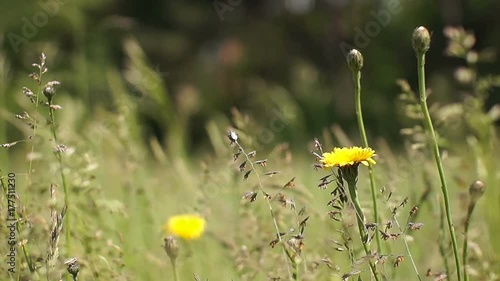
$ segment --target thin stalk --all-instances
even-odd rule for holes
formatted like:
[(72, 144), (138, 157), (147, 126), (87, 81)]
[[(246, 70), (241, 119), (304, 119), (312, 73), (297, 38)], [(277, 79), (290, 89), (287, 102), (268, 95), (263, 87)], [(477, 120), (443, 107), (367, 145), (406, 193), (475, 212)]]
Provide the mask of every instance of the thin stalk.
[(35, 148), (36, 137), (37, 133), (37, 127), (38, 109), (40, 102), (40, 95), (43, 90), (43, 87), (41, 86), (43, 82), (43, 69), (45, 65), (45, 63), (44, 58), (41, 62), (39, 70), (37, 83), (38, 85), (38, 89), (36, 94), (35, 103), (35, 113), (33, 119), (33, 133), (32, 138), (33, 142), (31, 148), (31, 153), (29, 159), (28, 171), (27, 180), (27, 185), (28, 189), (31, 184), (31, 178), (33, 167), (33, 156)]
[(176, 264), (176, 259), (170, 258), (171, 263), (172, 267), (173, 274), (174, 278), (174, 281), (179, 281), (177, 265)]
[[(360, 84), (361, 76), (361, 71), (352, 71), (353, 75), (355, 94), (355, 100), (356, 112), (357, 120), (361, 138), (363, 143), (363, 146), (368, 148), (369, 147), (363, 120), (361, 104), (361, 82)], [(376, 195), (375, 181), (374, 177), (374, 173), (372, 165), (369, 165), (368, 169), (369, 169), (370, 188), (371, 192), (373, 208), (374, 212), (374, 223), (378, 226), (379, 221), (378, 206)], [(381, 242), (380, 233), (377, 231), (375, 231), (376, 242), (377, 246), (377, 251), (380, 252), (381, 250)]]
[(431, 119), (426, 101), (425, 72), (425, 52), (417, 53), (418, 73), (419, 88), (420, 102), (421, 108), (424, 118), (424, 124), (431, 138), (431, 147), (436, 163), (441, 183), (441, 189), (443, 196), (448, 227), (450, 234), (454, 255), (457, 272), (458, 281), (462, 281), (462, 269), (460, 261), (460, 258), (456, 236), (451, 215), (451, 211), (448, 188), (442, 163), (439, 151), (439, 147)]
[(446, 251), (445, 229), (445, 212), (443, 204), (441, 200), (437, 203), (439, 204), (440, 214), (439, 213), (440, 221), (440, 232), (439, 247), (439, 251), (442, 257), (446, 275), (450, 277), (450, 272), (448, 259)]
[[(347, 181), (351, 200), (354, 206), (356, 213), (357, 222), (361, 240), (365, 252), (367, 256), (371, 256), (371, 253), (368, 247), (367, 242), (368, 238), (368, 234), (364, 223), (365, 217), (363, 213), (358, 199), (356, 183), (353, 181)], [(373, 275), (376, 281), (378, 281), (378, 277), (375, 266), (369, 258), (369, 265)]]
[[(63, 164), (61, 148), (56, 146), (56, 157), (59, 163), (59, 167), (60, 175), (64, 193), (64, 203), (67, 208), (65, 218), (66, 231), (65, 232), (67, 256), (71, 253), (71, 230), (69, 210), (70, 209), (69, 200), (70, 197), (65, 174), (63, 169), (64, 165)], [(57, 134), (54, 114), (54, 110), (52, 107), (52, 98), (48, 99), (49, 110), (50, 126), (54, 141), (58, 146), (59, 144)]]
[(476, 202), (471, 202), (469, 205), (467, 215), (465, 222), (464, 233), (463, 250), (462, 259), (464, 274), (464, 281), (468, 281), (469, 277), (467, 271), (467, 267), (468, 263), (467, 259), (468, 253), (468, 234), (470, 223), (471, 217), (476, 204), (474, 203)]
[(406, 239), (406, 231), (408, 227), (409, 221), (410, 223), (411, 213), (408, 217), (405, 225), (405, 229), (403, 230), (400, 225), (397, 219), (395, 214), (393, 214), (393, 218), (397, 225), (399, 230), (402, 234), (404, 243), (409, 257), (415, 272), (417, 276), (420, 281), (422, 280), (417, 268), (416, 264), (411, 253), (408, 243)]
[(298, 263), (294, 263), (293, 271), (292, 275), (292, 279), (295, 280), (299, 280), (298, 276), (299, 270), (299, 265)]
[[(269, 198), (267, 194), (264, 190), (263, 184), (259, 174), (255, 168), (253, 163), (248, 155), (238, 141), (235, 141), (236, 144), (241, 151), (245, 156), (246, 160), (251, 166), (252, 170), (254, 170), (257, 178), (258, 182), (259, 189), (263, 195), (268, 205), (269, 209), (273, 222), (277, 236), (279, 242), (282, 247), (283, 255), (288, 258), (287, 249), (286, 251), (285, 246), (282, 241), (278, 224), (276, 220), (276, 217)], [(294, 275), (292, 273), (289, 262), (287, 265), (288, 274), (292, 280), (296, 280), (298, 279), (294, 279)]]

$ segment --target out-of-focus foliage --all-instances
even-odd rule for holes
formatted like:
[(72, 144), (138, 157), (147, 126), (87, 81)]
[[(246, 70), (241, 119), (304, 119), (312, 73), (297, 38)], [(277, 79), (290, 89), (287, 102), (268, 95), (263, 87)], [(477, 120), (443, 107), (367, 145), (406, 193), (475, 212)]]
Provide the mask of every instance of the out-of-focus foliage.
[[(71, 96), (93, 109), (110, 107), (112, 102), (107, 72), (116, 71), (127, 81), (125, 86), (135, 95), (148, 98), (139, 100), (146, 135), (157, 134), (162, 140), (170, 130), (181, 130), (189, 141), (184, 148), (198, 148), (206, 144), (205, 121), (220, 113), (229, 117), (232, 106), (246, 113), (257, 113), (261, 123), (272, 117), (272, 108), (287, 108), (295, 113), (298, 120), (277, 135), (280, 140), (287, 139), (293, 143), (302, 143), (306, 136), (319, 134), (321, 129), (333, 123), (342, 123), (349, 133), (355, 129), (350, 80), (342, 49), (348, 45), (360, 49), (366, 59), (363, 74), (363, 99), (366, 105), (365, 114), (370, 134), (397, 138), (400, 125), (395, 119), (396, 79), (415, 76), (414, 57), (407, 34), (417, 25), (426, 25), (433, 33), (433, 40), (428, 59), (430, 87), (436, 89), (434, 99), (442, 101), (456, 101), (462, 98), (459, 94), (460, 85), (451, 80), (454, 68), (460, 61), (443, 56), (445, 42), (442, 30), (447, 25), (461, 25), (475, 31), (479, 49), (499, 45), (500, 23), (495, 13), (500, 7), (497, 1), (358, 1), (336, 0), (323, 1), (305, 0), (270, 1), (108, 1), (45, 0), (41, 1), (3, 1), (0, 5), (0, 36), (2, 44), (2, 56), (5, 61), (2, 96), (15, 94), (24, 78), (18, 74), (42, 51), (55, 60), (51, 65)], [(131, 37), (144, 51), (142, 57), (148, 61), (152, 70), (129, 70), (137, 65), (130, 47)], [(478, 72), (498, 70), (489, 61), (477, 64)], [(160, 93), (154, 91), (155, 83), (162, 83), (169, 91)], [(184, 116), (179, 124), (166, 116), (178, 113)], [(492, 97), (485, 103), (490, 107), (498, 98)], [(288, 104), (281, 104), (286, 97)], [(297, 130), (306, 130), (298, 135)]]

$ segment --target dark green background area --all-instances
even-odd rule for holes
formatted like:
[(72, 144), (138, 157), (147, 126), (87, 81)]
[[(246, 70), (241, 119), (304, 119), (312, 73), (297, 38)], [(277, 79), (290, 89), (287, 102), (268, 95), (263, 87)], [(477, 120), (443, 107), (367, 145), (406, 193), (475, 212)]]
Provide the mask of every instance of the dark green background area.
[[(113, 110), (113, 102), (106, 73), (117, 69), (122, 75), (126, 65), (123, 43), (129, 37), (135, 38), (143, 49), (152, 68), (160, 74), (172, 104), (176, 115), (181, 113), (178, 104), (186, 86), (196, 90), (197, 105), (184, 125), (187, 132), (187, 149), (200, 148), (206, 145), (205, 123), (221, 114), (230, 117), (233, 106), (264, 124), (272, 117), (272, 110), (280, 107), (279, 98), (273, 98), (278, 88), (296, 111), (296, 119), (277, 135), (276, 141), (286, 141), (299, 147), (314, 136), (320, 136), (322, 129), (336, 122), (352, 136), (357, 130), (354, 111), (351, 79), (340, 45), (345, 43), (359, 48), (365, 59), (362, 81), (364, 111), (368, 133), (373, 137), (384, 137), (394, 144), (399, 143), (399, 130), (405, 121), (396, 111), (396, 98), (400, 91), (395, 83), (396, 79), (405, 78), (416, 88), (416, 67), (410, 37), (414, 28), (422, 24), (432, 31), (432, 44), (427, 60), (428, 87), (436, 89), (430, 102), (461, 101), (460, 86), (453, 80), (453, 70), (465, 62), (444, 56), (446, 43), (442, 30), (448, 25), (462, 26), (476, 33), (476, 49), (492, 48), (497, 51), (500, 44), (500, 2), (489, 0), (464, 1), (454, 0), (432, 1), (358, 1), (340, 0), (318, 1), (203, 1), (71, 0), (23, 1), (1, 1), (0, 6), (0, 42), (3, 68), (0, 89), (2, 107), (16, 113), (18, 109), (14, 96), (20, 94), (31, 65), (42, 51), (47, 53), (50, 76), (62, 81), (64, 93), (83, 103), (88, 110), (83, 114), (92, 115), (94, 109), (100, 106)], [(162, 115), (149, 114), (152, 104), (141, 104), (144, 135), (168, 136), (170, 127), (162, 125)], [(358, 30), (366, 31), (369, 25), (380, 27), (378, 34), (369, 38), (367, 46), (356, 46)], [(378, 21), (374, 14), (386, 13), (389, 5), (399, 6), (400, 13), (391, 14), (387, 24)], [(498, 63), (479, 64), (479, 73), (499, 73)], [(489, 107), (498, 101), (498, 93), (493, 93), (488, 101)], [(305, 9), (294, 9), (292, 3), (303, 4)], [(7, 139), (13, 139), (14, 130), (8, 130)], [(137, 94), (130, 85), (130, 95)]]

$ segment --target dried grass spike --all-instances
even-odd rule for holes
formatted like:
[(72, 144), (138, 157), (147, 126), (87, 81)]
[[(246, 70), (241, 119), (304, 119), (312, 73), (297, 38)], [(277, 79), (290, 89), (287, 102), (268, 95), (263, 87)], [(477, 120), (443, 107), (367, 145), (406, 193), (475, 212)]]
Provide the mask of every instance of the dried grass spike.
[(281, 171), (269, 171), (271, 172), (267, 172), (262, 175), (264, 175), (272, 177), (273, 176), (276, 174), (281, 173)]
[(254, 162), (254, 163), (263, 167), (266, 167), (267, 165), (267, 159), (262, 159), (264, 160), (259, 160)]
[(253, 170), (248, 170), (250, 171), (247, 171), (244, 175), (243, 179), (246, 180), (247, 180), (250, 174)]
[(341, 276), (342, 281), (347, 281), (349, 277), (351, 277), (359, 274), (363, 272), (364, 271), (359, 270), (356, 270), (352, 271), (343, 275), (342, 274), (342, 278)]
[(240, 149), (239, 151), (233, 154), (233, 161), (236, 161), (238, 159), (242, 152), (241, 151)]
[(399, 206), (399, 207), (403, 207), (408, 203), (409, 197), (405, 197), (404, 199)]
[(392, 237), (387, 233), (381, 230), (379, 230), (379, 232), (382, 236), (383, 241), (384, 240), (387, 240)]
[(257, 194), (255, 191), (250, 191), (246, 192), (243, 196), (242, 199), (249, 200), (250, 202), (254, 202), (256, 200)]
[(294, 176), (291, 180), (284, 185), (284, 188), (291, 188), (295, 187), (295, 181), (294, 183), (295, 178)]
[(298, 216), (301, 216), (305, 214), (307, 208), (305, 207), (307, 206), (303, 206), (303, 208), (302, 206), (298, 213)]
[(316, 149), (317, 150), (321, 152), (322, 152), (322, 145), (320, 141), (316, 138), (314, 138), (314, 145)]
[(6, 143), (4, 144), (0, 144), (0, 147), (5, 148), (9, 148), (15, 145), (19, 142), (21, 141), (14, 141), (16, 142)]
[(408, 224), (408, 228), (411, 230), (419, 230), (425, 225), (422, 223), (417, 223), (409, 222)]
[(419, 208), (416, 206), (415, 206), (411, 209), (410, 213), (410, 217), (411, 215), (412, 217), (417, 213)]
[(245, 167), (247, 162), (246, 160), (240, 164), (239, 167), (239, 171), (241, 172), (245, 171)]
[(400, 256), (397, 256), (394, 262), (393, 266), (395, 267), (399, 267), (399, 266), (404, 260), (404, 256), (398, 255)]

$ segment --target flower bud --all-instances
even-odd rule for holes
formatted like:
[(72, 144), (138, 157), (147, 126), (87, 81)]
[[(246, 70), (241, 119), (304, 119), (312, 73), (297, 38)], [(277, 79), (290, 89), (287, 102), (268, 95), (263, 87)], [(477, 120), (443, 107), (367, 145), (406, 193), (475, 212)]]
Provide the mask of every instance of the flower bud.
[(356, 49), (352, 49), (347, 55), (346, 59), (347, 59), (348, 66), (351, 70), (352, 71), (356, 71), (356, 72), (361, 70), (363, 66), (363, 57), (361, 53), (357, 50)]
[(173, 236), (167, 236), (169, 237), (165, 237), (164, 240), (165, 244), (164, 245), (164, 249), (167, 254), (170, 258), (170, 259), (174, 260), (178, 257), (179, 253), (179, 248), (178, 244), (176, 240)]
[(237, 142), (238, 138), (238, 134), (234, 131), (233, 130), (229, 130), (227, 134), (228, 139), (230, 140), (230, 144), (232, 145), (232, 144)]
[(474, 203), (484, 194), (485, 190), (485, 186), (483, 182), (478, 180), (476, 180), (470, 185), (469, 189), (469, 193), (471, 200), (472, 203)]
[(46, 86), (43, 90), (43, 94), (46, 96), (49, 101), (53, 99), (51, 98), (55, 95), (55, 91), (54, 87), (48, 86)]
[(49, 81), (45, 86), (43, 90), (43, 93), (47, 98), (49, 102), (51, 101), (56, 92), (55, 87), (61, 84), (60, 83), (59, 81)]
[(417, 54), (425, 54), (428, 50), (430, 46), (430, 42), (431, 40), (429, 32), (425, 27), (421, 26), (415, 29), (413, 33), (412, 40), (412, 44), (414, 49)]
[(72, 275), (73, 279), (73, 280), (77, 280), (77, 277), (80, 270), (80, 267), (76, 257), (74, 257), (67, 259), (64, 263), (67, 267), (67, 271)]

